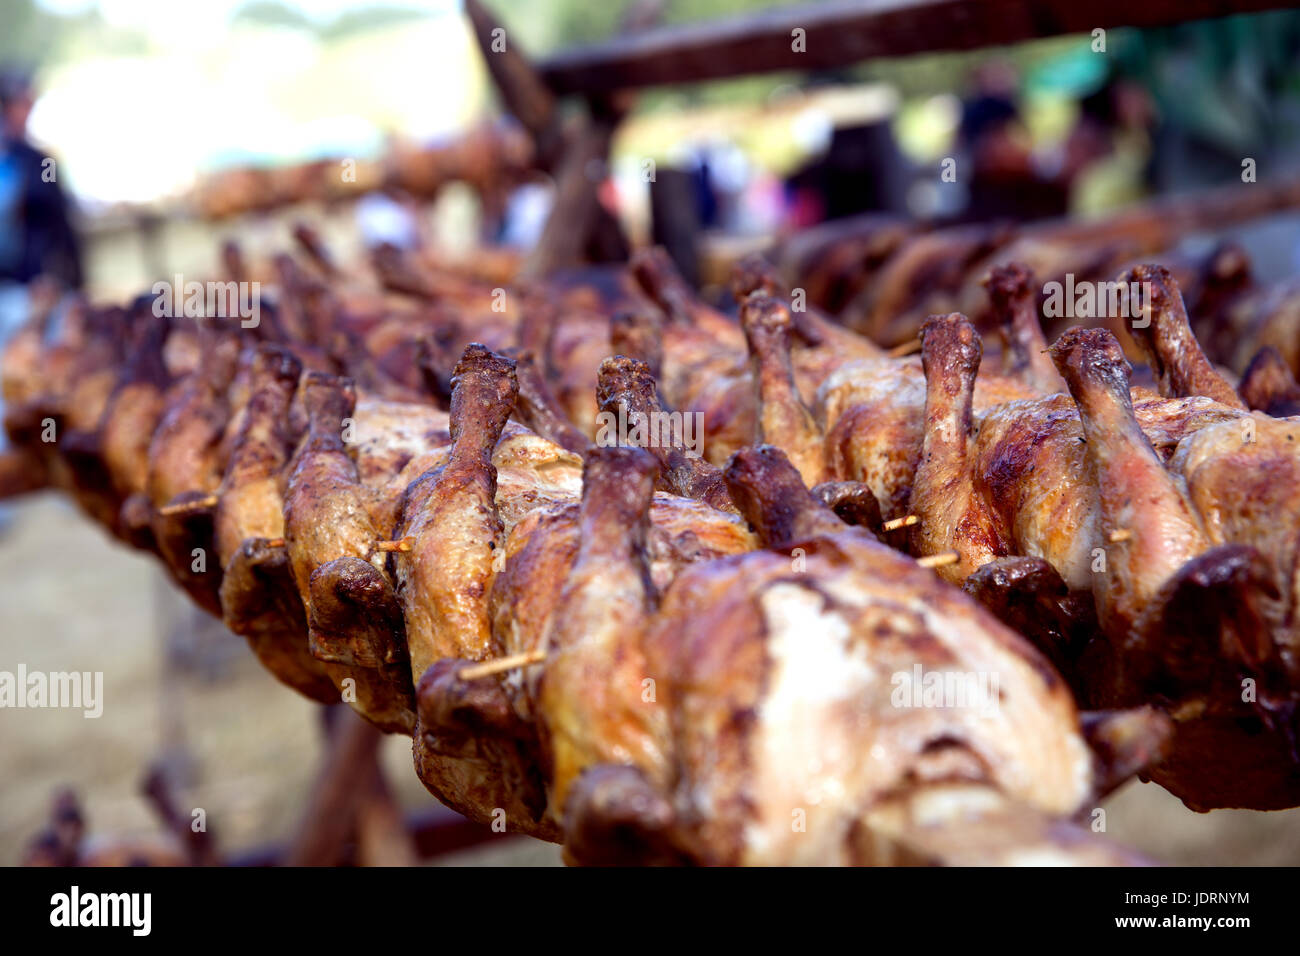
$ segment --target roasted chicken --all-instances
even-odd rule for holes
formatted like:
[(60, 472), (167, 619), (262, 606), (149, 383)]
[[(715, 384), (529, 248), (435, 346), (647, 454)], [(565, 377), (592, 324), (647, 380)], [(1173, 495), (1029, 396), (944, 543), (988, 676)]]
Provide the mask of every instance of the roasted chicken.
[[(39, 315), (5, 353), (7, 420), (23, 488), (47, 482), (68, 490), (114, 534), (161, 557), (178, 584), (243, 637), (277, 678), (320, 702), (344, 700), (381, 729), (412, 736), (417, 773), (434, 795), (471, 818), (563, 843), (573, 863), (1133, 862), (1070, 821), (1128, 774), (1147, 773), (1197, 808), (1297, 804), (1296, 478), (1299, 425), (1246, 407), (1285, 409), (1292, 385), (1265, 358), (1239, 394), (1198, 347), (1172, 273), (1139, 265), (1132, 276), (1155, 291), (1132, 335), (1159, 391), (1130, 386), (1124, 352), (1105, 330), (1070, 331), (1047, 350), (1031, 270), (1013, 262), (991, 270), (984, 287), (1001, 343), (987, 369), (977, 328), (958, 312), (928, 318), (918, 356), (895, 357), (808, 305), (761, 262), (746, 261), (735, 275), (736, 319), (702, 303), (657, 252), (639, 254), (629, 271), (580, 271), (498, 288), (390, 249), (376, 255), (372, 273), (343, 268), (308, 229), (297, 233), (307, 261), (281, 257), (259, 329), (243, 329), (217, 318), (159, 320), (142, 301), (125, 311), (77, 307), (53, 340)], [(954, 704), (925, 700), (926, 679), (984, 696)]]

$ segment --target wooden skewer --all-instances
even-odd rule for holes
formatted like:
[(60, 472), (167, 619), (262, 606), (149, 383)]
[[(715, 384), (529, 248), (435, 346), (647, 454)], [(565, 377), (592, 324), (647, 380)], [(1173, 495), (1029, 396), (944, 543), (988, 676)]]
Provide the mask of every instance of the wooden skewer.
[(409, 553), (412, 549), (414, 540), (413, 536), (407, 536), (402, 539), (379, 541), (375, 545), (376, 552), (386, 552)]
[(166, 505), (158, 509), (158, 514), (162, 516), (170, 516), (200, 511), (215, 507), (219, 499), (215, 493), (204, 497), (183, 502)]
[(919, 517), (915, 515), (907, 515), (900, 518), (892, 519), (884, 523), (882, 527), (884, 531), (891, 531), (915, 525), (919, 523)]
[(268, 539), (265, 543), (266, 548), (281, 548), (286, 546), (285, 538), (281, 537), (280, 538)]
[(541, 649), (509, 656), (486, 662), (462, 669), (458, 673), (459, 680), (468, 681), (526, 666), (543, 661), (546, 656), (546, 651)]
[(1202, 715), (1207, 708), (1207, 702), (1202, 696), (1181, 702), (1170, 712), (1170, 716), (1177, 721), (1191, 720)]
[(917, 563), (922, 567), (933, 568), (954, 564), (960, 560), (960, 555), (956, 552), (950, 551), (934, 555), (926, 556), (917, 559)]
[(904, 357), (921, 350), (922, 345), (921, 340), (917, 338), (889, 349), (886, 353), (888, 357), (895, 358)]
[(1132, 532), (1128, 529), (1116, 529), (1109, 534), (1109, 541), (1112, 543), (1120, 543), (1129, 540), (1132, 536)]

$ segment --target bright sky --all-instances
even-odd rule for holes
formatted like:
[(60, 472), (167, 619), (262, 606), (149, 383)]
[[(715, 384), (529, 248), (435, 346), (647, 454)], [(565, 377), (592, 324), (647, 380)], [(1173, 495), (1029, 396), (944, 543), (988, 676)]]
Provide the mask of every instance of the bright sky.
[[(249, 0), (195, 0), (188, 2), (173, 0), (36, 0), (39, 6), (53, 13), (72, 14), (98, 7), (108, 21), (116, 25), (148, 29), (154, 24), (182, 21), (196, 27), (203, 25), (213, 26), (224, 23), (241, 7), (246, 5)], [(374, 5), (366, 0), (282, 0), (283, 4), (315, 19), (329, 19), (341, 13)], [(434, 12), (459, 10), (460, 0), (384, 0), (384, 6), (411, 8)]]
[[(483, 104), (482, 68), (456, 0), (385, 0), (385, 4), (444, 14), (410, 24), (364, 32), (325, 46), (300, 31), (241, 27), (232, 33), (228, 21), (245, 0), (39, 0), (53, 12), (76, 12), (94, 4), (115, 24), (147, 32), (157, 52), (145, 58), (89, 54), (42, 74), (43, 87), (29, 124), (33, 138), (51, 149), (69, 186), (82, 198), (107, 202), (142, 202), (186, 191), (200, 172), (241, 162), (287, 162), (319, 156), (367, 156), (378, 152), (390, 132), (424, 140), (451, 135), (471, 122)], [(346, 0), (287, 0), (287, 4), (322, 19), (370, 5)]]

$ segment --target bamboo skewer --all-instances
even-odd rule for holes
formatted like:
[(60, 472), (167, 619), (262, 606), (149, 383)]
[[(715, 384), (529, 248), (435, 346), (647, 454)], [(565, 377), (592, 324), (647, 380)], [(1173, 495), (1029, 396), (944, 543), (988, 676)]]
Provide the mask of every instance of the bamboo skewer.
[(375, 552), (381, 552), (408, 553), (412, 550), (414, 540), (413, 536), (407, 536), (402, 539), (378, 541), (375, 545)]
[(960, 555), (956, 552), (951, 551), (923, 557), (917, 559), (917, 563), (921, 566), (927, 568), (935, 568), (957, 563), (960, 559)]
[(916, 338), (887, 350), (886, 355), (891, 358), (901, 358), (920, 351), (922, 344), (920, 339)]
[(539, 649), (485, 662), (459, 670), (457, 675), (461, 681), (469, 681), (523, 667), (543, 661), (546, 656), (546, 651)]
[(891, 531), (915, 525), (919, 523), (919, 516), (909, 514), (903, 517), (889, 520), (883, 524), (882, 530), (887, 531)]
[(163, 516), (171, 516), (196, 512), (215, 507), (219, 500), (217, 494), (211, 494), (200, 498), (178, 503), (168, 504), (158, 509), (158, 515)]
[(1112, 543), (1120, 543), (1131, 539), (1133, 533), (1128, 529), (1116, 529), (1109, 534), (1109, 541)]

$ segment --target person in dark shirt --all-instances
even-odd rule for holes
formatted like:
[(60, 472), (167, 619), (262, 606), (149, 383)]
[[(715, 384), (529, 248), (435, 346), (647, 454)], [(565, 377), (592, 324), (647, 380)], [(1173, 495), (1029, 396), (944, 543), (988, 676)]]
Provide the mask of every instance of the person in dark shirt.
[(70, 206), (58, 181), (58, 167), (54, 160), (32, 146), (27, 139), (27, 122), (34, 100), (31, 84), (22, 74), (8, 72), (0, 74), (0, 283), (28, 284), (39, 275), (46, 275), (67, 289), (80, 289), (83, 279), (80, 243), (72, 224)]
[[(80, 290), (83, 280), (80, 243), (72, 224), (69, 205), (58, 182), (58, 169), (54, 160), (32, 146), (27, 139), (27, 122), (35, 99), (29, 80), (19, 72), (0, 72), (0, 349), (28, 318), (38, 279), (44, 295), (59, 295), (55, 289)], [(0, 535), (10, 523), (10, 506), (0, 503)], [(0, 428), (0, 454), (6, 450), (9, 440)], [(0, 415), (5, 410), (0, 398)]]
[(974, 221), (1006, 219), (1026, 220), (1062, 215), (1066, 212), (1068, 195), (1063, 185), (1037, 172), (1029, 134), (1020, 111), (1020, 82), (1015, 68), (1008, 62), (996, 58), (980, 64), (972, 74), (972, 91), (963, 104), (958, 141), (969, 169), (963, 172), (960, 161), (956, 176), (969, 187), (969, 199), (962, 218)]

